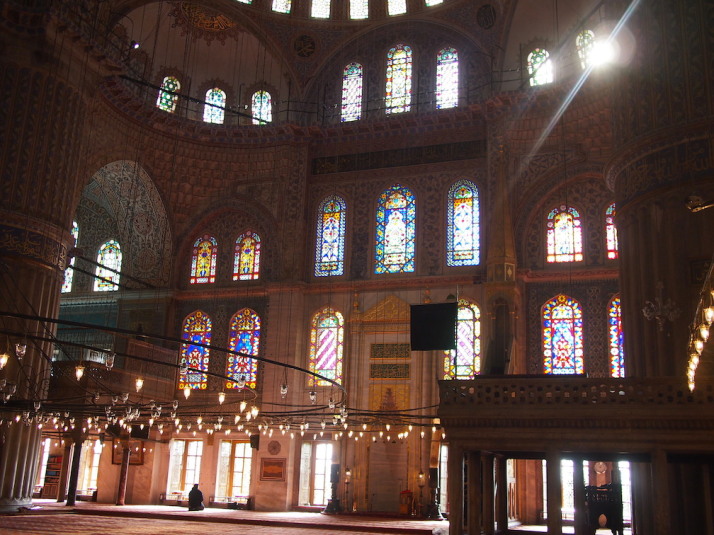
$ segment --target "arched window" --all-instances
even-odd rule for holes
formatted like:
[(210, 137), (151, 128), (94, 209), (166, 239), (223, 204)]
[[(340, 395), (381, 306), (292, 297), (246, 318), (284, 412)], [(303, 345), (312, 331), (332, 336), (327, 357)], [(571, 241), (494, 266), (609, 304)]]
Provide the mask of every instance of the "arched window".
[(617, 231), (614, 220), (616, 213), (615, 203), (611, 203), (607, 208), (605, 214), (605, 222), (606, 244), (607, 255), (608, 259), (618, 259), (618, 248)]
[(410, 111), (411, 95), (412, 54), (411, 47), (401, 44), (389, 50), (387, 57), (386, 82), (385, 111), (386, 114), (406, 112)]
[(350, 18), (354, 20), (363, 19), (367, 19), (369, 14), (368, 5), (368, 0), (350, 0)]
[(114, 240), (109, 240), (100, 247), (97, 258), (97, 263), (99, 264), (96, 268), (95, 274), (94, 291), (113, 291), (118, 290), (122, 260), (122, 255), (119, 243)]
[(443, 3), (443, 0), (425, 0), (425, 3), (426, 7), (429, 7), (441, 4)]
[(619, 378), (625, 376), (624, 363), (624, 351), (623, 334), (621, 320), (621, 314), (620, 295), (615, 295), (610, 302), (608, 306), (609, 347), (610, 361), (610, 373), (611, 377)]
[(537, 86), (547, 84), (553, 82), (553, 65), (547, 50), (540, 48), (536, 48), (527, 56), (527, 65), (531, 86)]
[(204, 122), (219, 124), (223, 124), (225, 111), (226, 95), (224, 91), (218, 88), (214, 88), (207, 91), (205, 99), (204, 111), (203, 118)]
[(415, 268), (415, 221), (416, 211), (414, 198), (410, 190), (397, 184), (384, 191), (380, 196), (378, 204), (376, 222), (376, 254), (375, 273), (398, 273), (413, 272)]
[(207, 389), (207, 376), (204, 372), (208, 371), (209, 361), (209, 349), (196, 344), (210, 345), (212, 323), (210, 318), (203, 312), (199, 310), (187, 316), (183, 321), (182, 340), (187, 341), (181, 345), (180, 358), (181, 372), (185, 371), (183, 367), (188, 367), (187, 372), (179, 374), (178, 389), (184, 389), (187, 385), (192, 389)]
[(576, 48), (581, 65), (584, 70), (591, 65), (593, 61), (593, 53), (595, 46), (595, 34), (590, 30), (583, 30), (576, 36)]
[(542, 309), (542, 337), (544, 361), (544, 370), (546, 374), (583, 374), (583, 326), (581, 306), (579, 302), (561, 293), (546, 303)]
[(458, 105), (459, 82), (458, 67), (458, 54), (455, 48), (448, 47), (441, 50), (437, 56), (436, 85), (436, 108), (441, 109), (452, 108)]
[(251, 106), (254, 125), (264, 124), (272, 121), (272, 102), (270, 93), (263, 90), (259, 90), (252, 95)]
[(390, 16), (403, 14), (406, 13), (406, 0), (388, 0), (388, 13)]
[(260, 255), (261, 241), (259, 235), (249, 230), (237, 238), (235, 245), (233, 280), (255, 280), (259, 278), (260, 266)]
[(272, 5), (272, 10), (276, 12), (283, 13), (290, 13), (291, 7), (291, 0), (273, 0)]
[(341, 121), (344, 122), (353, 121), (361, 119), (363, 79), (363, 69), (361, 64), (357, 63), (350, 63), (344, 69), (343, 75), (342, 96)]
[[(244, 308), (236, 313), (231, 319), (229, 337), (229, 349), (253, 356), (259, 356), (260, 329), (261, 325), (260, 317), (251, 308)], [(226, 374), (230, 379), (226, 384), (226, 389), (241, 389), (244, 385), (252, 389), (256, 389), (258, 362), (254, 359), (229, 353), (227, 357)]]
[(583, 261), (582, 233), (580, 217), (578, 211), (571, 207), (561, 206), (550, 211), (547, 220), (547, 263)]
[(445, 351), (444, 364), (444, 377), (448, 379), (465, 380), (472, 379), (480, 373), (481, 358), (480, 321), (480, 311), (477, 305), (465, 300), (459, 300), (457, 317), (456, 350)]
[(167, 76), (163, 79), (157, 100), (156, 106), (166, 112), (173, 113), (175, 110), (178, 98), (178, 93), (180, 89), (180, 83), (178, 79), (172, 76)]
[[(309, 370), (322, 376), (340, 383), (342, 382), (342, 364), (344, 329), (344, 322), (342, 314), (328, 306), (326, 306), (316, 313), (312, 319), (310, 338)], [(330, 386), (329, 382), (310, 375), (309, 386)]]
[(462, 180), (455, 183), (448, 192), (447, 221), (447, 265), (452, 266), (478, 265), (480, 261), (479, 257), (480, 251), (479, 199), (477, 187), (469, 181)]
[(317, 18), (326, 19), (330, 17), (330, 0), (312, 0), (311, 15), (313, 18)]
[[(74, 271), (73, 267), (75, 262), (75, 258), (73, 255), (70, 260), (69, 264), (66, 268), (64, 274), (64, 279), (63, 284), (61, 289), (61, 293), (67, 293), (72, 290), (73, 276)], [(74, 247), (77, 243), (79, 230), (77, 221), (73, 221), (71, 233), (74, 239)]]
[(330, 196), (322, 201), (318, 210), (318, 219), (316, 233), (316, 247), (315, 276), (321, 276), (343, 275), (344, 270), (344, 248), (346, 217), (346, 203), (340, 196)]
[(216, 263), (217, 251), (217, 241), (211, 236), (206, 235), (197, 239), (193, 247), (191, 270), (190, 283), (195, 284), (211, 283), (215, 282)]

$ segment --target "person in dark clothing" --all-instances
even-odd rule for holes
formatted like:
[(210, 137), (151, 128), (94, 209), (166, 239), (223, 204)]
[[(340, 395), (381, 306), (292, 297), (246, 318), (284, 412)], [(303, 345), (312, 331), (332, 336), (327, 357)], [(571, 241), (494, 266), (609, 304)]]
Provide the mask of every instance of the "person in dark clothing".
[(196, 483), (191, 490), (188, 495), (188, 511), (199, 511), (204, 509), (203, 498), (203, 494), (198, 488), (198, 484)]

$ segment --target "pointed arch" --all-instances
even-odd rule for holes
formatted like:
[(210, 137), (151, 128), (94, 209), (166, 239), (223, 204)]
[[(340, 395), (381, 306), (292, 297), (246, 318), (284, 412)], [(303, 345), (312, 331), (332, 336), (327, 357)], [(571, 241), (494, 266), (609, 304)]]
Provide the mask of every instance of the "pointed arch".
[(480, 215), (479, 194), (477, 186), (468, 180), (460, 180), (450, 187), (447, 197), (447, 266), (479, 265), (480, 260)]
[(205, 235), (195, 241), (193, 247), (191, 268), (190, 283), (195, 284), (214, 283), (216, 270), (218, 245), (215, 238), (209, 235)]
[(192, 389), (207, 389), (207, 376), (204, 372), (208, 370), (210, 355), (210, 349), (197, 344), (210, 345), (212, 324), (211, 318), (200, 309), (188, 315), (184, 320), (181, 338), (187, 342), (181, 345), (180, 354), (180, 364), (182, 368), (186, 367), (190, 368), (187, 372), (179, 374), (178, 388), (183, 389), (187, 386)]
[[(65, 270), (63, 284), (61, 289), (61, 293), (66, 293), (71, 292), (72, 288), (74, 271), (73, 267), (75, 262), (75, 256), (71, 256), (69, 264)], [(78, 222), (74, 221), (73, 222), (71, 234), (74, 239), (74, 246), (76, 246), (78, 240), (79, 230)]]
[(554, 78), (553, 71), (553, 64), (548, 51), (543, 48), (536, 48), (527, 55), (527, 68), (530, 79), (530, 85), (533, 87), (552, 83)]
[[(253, 356), (259, 356), (261, 321), (257, 313), (249, 308), (243, 308), (232, 317), (229, 326), (229, 349)], [(243, 385), (252, 389), (256, 389), (258, 374), (258, 360), (229, 353), (227, 355), (226, 374), (229, 378), (226, 384), (226, 389), (241, 389)]]
[(451, 47), (446, 47), (437, 53), (436, 84), (436, 109), (443, 109), (452, 108), (458, 106), (459, 90), (459, 66), (458, 53), (456, 49)]
[(224, 91), (217, 87), (207, 90), (205, 97), (205, 101), (203, 117), (204, 122), (219, 124), (223, 124), (225, 115), (226, 95)]
[[(342, 314), (328, 305), (319, 310), (313, 317), (311, 322), (310, 341), (309, 370), (339, 383), (342, 383), (342, 364), (344, 333), (344, 320)], [(329, 382), (310, 376), (308, 386), (330, 386)]]
[(120, 246), (118, 242), (112, 239), (106, 242), (100, 246), (97, 257), (97, 265), (95, 273), (94, 291), (114, 291), (119, 289), (120, 274), (122, 262), (122, 254)]
[(387, 56), (385, 107), (385, 114), (406, 112), (410, 111), (411, 97), (412, 73), (412, 51), (410, 47), (403, 44), (399, 44), (389, 50)]
[(361, 64), (353, 62), (345, 66), (343, 73), (342, 98), (341, 121), (346, 122), (360, 120), (361, 116), (363, 88), (363, 68)]
[(624, 346), (621, 316), (621, 310), (620, 295), (616, 294), (610, 301), (608, 305), (608, 323), (610, 367), (610, 377), (620, 378), (625, 376), (624, 359)]
[(544, 304), (541, 310), (542, 326), (542, 341), (544, 364), (544, 370), (546, 374), (582, 374), (584, 369), (583, 360), (583, 322), (581, 304), (576, 300), (563, 294), (559, 294)]
[(413, 272), (415, 268), (415, 230), (416, 208), (413, 193), (407, 188), (397, 184), (382, 192), (379, 198), (376, 219), (376, 252), (375, 273), (400, 273)]
[(468, 380), (473, 379), (475, 375), (480, 374), (481, 364), (481, 336), (480, 313), (479, 307), (474, 303), (464, 299), (460, 299), (458, 304), (456, 334), (456, 350), (444, 351), (444, 379)]
[(605, 229), (606, 245), (607, 259), (618, 259), (618, 247), (617, 230), (615, 224), (616, 208), (614, 202), (608, 206), (605, 212)]
[(251, 108), (253, 119), (252, 121), (254, 125), (259, 125), (269, 123), (272, 121), (272, 99), (270, 93), (264, 90), (259, 90), (252, 95), (251, 102)]
[(175, 110), (178, 99), (178, 92), (180, 91), (181, 85), (178, 79), (173, 76), (167, 76), (163, 79), (156, 103), (157, 108), (172, 114)]
[(260, 264), (261, 242), (260, 236), (255, 232), (248, 230), (237, 238), (235, 243), (233, 280), (258, 280), (260, 273)]
[(551, 263), (568, 262), (575, 262), (583, 260), (583, 250), (581, 222), (579, 212), (574, 208), (562, 205), (550, 211), (547, 218), (547, 262)]
[(335, 276), (344, 274), (344, 250), (346, 219), (346, 202), (339, 196), (333, 195), (324, 199), (320, 204), (318, 210), (318, 217), (316, 233), (316, 243), (315, 276)]
[(576, 50), (580, 61), (581, 67), (584, 70), (588, 68), (593, 62), (593, 54), (596, 42), (595, 39), (595, 35), (593, 31), (588, 29), (585, 29), (578, 34), (576, 38)]

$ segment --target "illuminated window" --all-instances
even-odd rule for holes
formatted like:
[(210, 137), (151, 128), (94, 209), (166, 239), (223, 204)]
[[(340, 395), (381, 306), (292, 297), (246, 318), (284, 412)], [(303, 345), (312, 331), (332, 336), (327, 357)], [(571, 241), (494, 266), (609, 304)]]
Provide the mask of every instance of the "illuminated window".
[(218, 88), (214, 88), (207, 91), (205, 99), (204, 111), (203, 118), (204, 122), (219, 124), (223, 124), (224, 120), (226, 97), (225, 92)]
[(410, 47), (401, 44), (389, 50), (387, 57), (386, 82), (385, 111), (386, 114), (406, 112), (410, 111), (411, 96), (412, 52)]
[(480, 261), (479, 257), (480, 251), (479, 199), (477, 187), (469, 181), (461, 180), (451, 187), (448, 194), (447, 219), (447, 265), (452, 266), (478, 265)]
[(615, 203), (613, 203), (607, 207), (605, 214), (605, 223), (606, 243), (607, 255), (608, 259), (618, 259), (618, 248), (617, 231), (614, 220), (616, 213)]
[(458, 54), (456, 49), (448, 47), (441, 50), (437, 56), (436, 87), (436, 108), (441, 109), (452, 108), (458, 106), (458, 91), (459, 87), (458, 64)]
[(272, 5), (272, 10), (276, 12), (283, 13), (290, 13), (291, 7), (291, 0), (273, 0)]
[(363, 67), (358, 63), (350, 63), (345, 68), (343, 74), (342, 97), (341, 120), (343, 122), (353, 121), (361, 119), (362, 98), (363, 78)]
[(399, 185), (395, 185), (383, 192), (379, 199), (377, 213), (375, 273), (398, 273), (413, 272), (415, 268), (415, 222), (416, 210), (414, 198), (410, 190)]
[(531, 86), (537, 86), (547, 84), (553, 82), (553, 65), (547, 50), (541, 48), (537, 48), (528, 55), (527, 62), (528, 73), (529, 73)]
[(582, 233), (580, 217), (578, 212), (573, 208), (563, 205), (550, 211), (547, 220), (547, 262), (551, 263), (583, 261)]
[(237, 0), (238, 2), (250, 5), (251, 3), (252, 5), (252, 0)]
[(595, 34), (590, 30), (584, 30), (577, 35), (576, 40), (576, 48), (581, 65), (584, 70), (593, 63), (593, 54), (595, 47)]
[(114, 240), (109, 240), (100, 247), (97, 259), (98, 265), (95, 272), (94, 291), (113, 291), (118, 290), (122, 260), (122, 253), (118, 242)]
[(544, 370), (546, 374), (583, 374), (583, 326), (581, 306), (577, 301), (561, 293), (549, 301), (542, 307), (542, 337), (544, 360)]
[(610, 356), (610, 373), (611, 377), (624, 377), (624, 351), (623, 334), (621, 320), (621, 308), (619, 295), (615, 295), (609, 303), (608, 310), (609, 350)]
[(170, 444), (170, 451), (167, 490), (166, 495), (167, 499), (176, 499), (187, 500), (189, 492), (195, 483), (200, 482), (200, 473), (203, 444), (202, 440), (181, 440), (173, 439)]
[(229, 441), (224, 439), (220, 446), (218, 464), (218, 475), (216, 489), (216, 496), (228, 498), (245, 497), (250, 495), (250, 489), (252, 454), (252, 449), (248, 441), (238, 440)]
[(197, 344), (209, 345), (211, 341), (211, 320), (206, 314), (199, 310), (186, 317), (183, 324), (182, 337), (188, 343), (182, 343), (180, 351), (180, 366), (189, 368), (185, 373), (179, 373), (178, 389), (182, 389), (188, 386), (192, 389), (207, 389), (207, 376), (204, 372), (208, 371), (209, 359), (209, 348)]
[(312, 0), (311, 16), (315, 18), (321, 18), (325, 19), (330, 17), (330, 0)]
[(350, 18), (355, 20), (360, 19), (368, 19), (368, 0), (350, 0)]
[(251, 100), (253, 121), (255, 125), (268, 123), (272, 121), (272, 102), (270, 93), (263, 90), (261, 90), (254, 93)]
[(388, 0), (388, 13), (390, 16), (394, 15), (398, 15), (406, 13), (406, 0)]
[(168, 76), (163, 79), (157, 100), (156, 106), (164, 111), (171, 113), (175, 111), (178, 98), (178, 93), (180, 89), (180, 83), (176, 77)]
[(237, 238), (235, 245), (233, 280), (254, 280), (259, 278), (260, 266), (260, 255), (261, 241), (259, 235), (251, 231), (248, 231)]
[(87, 494), (91, 495), (97, 488), (97, 482), (100, 458), (103, 451), (101, 441), (97, 438), (94, 440), (89, 439), (84, 441), (81, 447), (77, 487), (77, 492), (81, 494)]
[[(341, 383), (342, 379), (342, 364), (344, 329), (344, 322), (342, 314), (327, 305), (313, 316), (311, 325), (310, 340), (309, 370), (331, 380)], [(325, 380), (310, 376), (309, 381), (309, 386), (328, 386), (332, 383)]]
[(340, 196), (331, 196), (322, 201), (318, 210), (318, 223), (317, 221), (315, 276), (321, 276), (342, 275), (344, 271), (344, 249), (346, 214), (346, 203)]
[(444, 364), (444, 377), (447, 379), (468, 380), (480, 373), (481, 355), (480, 326), (480, 311), (477, 305), (464, 300), (459, 300), (457, 319), (456, 350), (445, 351)]
[(193, 247), (190, 281), (191, 284), (213, 283), (215, 280), (217, 249), (217, 241), (213, 237), (206, 235), (196, 240)]
[[(74, 271), (73, 267), (75, 262), (75, 258), (73, 255), (70, 260), (69, 264), (65, 270), (63, 284), (61, 289), (61, 293), (69, 293), (72, 289), (73, 277)], [(79, 230), (77, 222), (73, 220), (73, 224), (71, 233), (74, 240), (74, 247), (77, 243)]]
[(443, 3), (443, 0), (425, 0), (425, 3), (426, 7), (429, 7), (441, 4)]
[[(260, 334), (261, 321), (259, 316), (252, 310), (248, 308), (244, 308), (236, 313), (231, 319), (229, 337), (229, 349), (253, 356), (258, 356), (259, 352)], [(254, 359), (228, 353), (226, 374), (230, 379), (226, 384), (227, 389), (242, 389), (243, 385), (252, 389), (256, 389), (258, 362)]]

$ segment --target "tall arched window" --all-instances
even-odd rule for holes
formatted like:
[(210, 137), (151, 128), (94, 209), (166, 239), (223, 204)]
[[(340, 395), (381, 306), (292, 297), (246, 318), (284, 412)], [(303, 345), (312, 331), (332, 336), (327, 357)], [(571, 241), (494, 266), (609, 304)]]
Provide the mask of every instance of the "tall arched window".
[(624, 347), (622, 326), (621, 319), (621, 314), (620, 295), (615, 295), (610, 302), (608, 306), (608, 319), (609, 343), (610, 365), (610, 373), (611, 377), (621, 378), (625, 376), (624, 363)]
[(472, 379), (480, 373), (481, 358), (480, 321), (480, 311), (477, 305), (465, 300), (459, 300), (457, 317), (456, 350), (445, 351), (444, 364), (444, 377), (448, 379), (465, 380)]
[(233, 280), (255, 280), (259, 278), (260, 266), (260, 255), (261, 241), (259, 235), (249, 230), (237, 238), (235, 245)]
[(313, 18), (317, 18), (326, 19), (330, 17), (330, 0), (312, 0), (311, 15)]
[(553, 65), (547, 50), (540, 48), (536, 48), (527, 56), (527, 67), (530, 78), (530, 86), (537, 86), (547, 84), (553, 82)]
[(223, 124), (224, 120), (226, 99), (226, 95), (224, 91), (218, 88), (214, 88), (207, 91), (205, 101), (203, 119), (205, 122), (219, 124)]
[(363, 69), (361, 64), (352, 62), (344, 68), (343, 76), (342, 95), (341, 120), (343, 122), (353, 121), (361, 119), (363, 79)]
[(350, 0), (350, 19), (356, 20), (361, 19), (367, 19), (369, 13), (368, 4), (368, 0)]
[(272, 102), (270, 93), (264, 90), (260, 90), (252, 94), (251, 105), (253, 120), (253, 124), (256, 125), (268, 123), (272, 121)]
[[(67, 293), (72, 290), (73, 276), (74, 271), (73, 267), (75, 262), (75, 258), (73, 255), (70, 260), (69, 264), (66, 268), (64, 274), (64, 279), (63, 284), (61, 289), (61, 293)], [(74, 239), (74, 247), (77, 243), (79, 230), (77, 221), (73, 221), (71, 233)]]
[(211, 236), (206, 235), (197, 239), (193, 247), (190, 283), (195, 284), (211, 283), (215, 282), (216, 263), (217, 251), (217, 241)]
[(318, 210), (318, 219), (316, 233), (316, 245), (315, 276), (321, 276), (343, 275), (344, 270), (344, 248), (346, 217), (346, 202), (340, 197), (335, 195), (322, 200)]
[(180, 83), (178, 79), (172, 76), (167, 76), (163, 79), (157, 100), (156, 106), (164, 111), (171, 113), (175, 111), (178, 98), (178, 93), (180, 89)]
[[(344, 332), (344, 322), (342, 314), (329, 306), (325, 306), (313, 316), (311, 325), (310, 342), (309, 370), (322, 376), (340, 383), (342, 382), (342, 363)], [(329, 382), (310, 375), (309, 386), (330, 386)]]
[(410, 111), (411, 96), (412, 52), (410, 47), (402, 44), (399, 44), (388, 51), (387, 58), (386, 81), (385, 114), (398, 113)]
[(593, 53), (595, 46), (595, 36), (593, 31), (585, 29), (579, 33), (576, 38), (576, 48), (582, 69), (585, 69), (591, 65), (593, 60)]
[(546, 374), (583, 374), (583, 324), (581, 307), (578, 301), (561, 293), (544, 304), (542, 311), (542, 338), (544, 362), (544, 370)]
[(122, 254), (119, 243), (114, 240), (110, 240), (101, 245), (98, 253), (97, 260), (98, 265), (95, 272), (94, 291), (114, 291), (119, 289), (118, 284), (120, 280), (120, 275), (122, 260)]
[(578, 211), (571, 207), (563, 205), (554, 209), (548, 214), (547, 223), (547, 263), (583, 261), (583, 254), (581, 220)]
[(210, 318), (202, 311), (198, 310), (187, 316), (183, 321), (182, 340), (187, 341), (181, 345), (180, 356), (180, 364), (182, 368), (188, 367), (188, 371), (179, 374), (178, 389), (184, 389), (187, 385), (192, 389), (207, 389), (207, 376), (204, 372), (208, 370), (210, 349), (196, 344), (210, 345), (212, 323)]
[(436, 108), (441, 109), (452, 108), (458, 105), (459, 82), (458, 67), (458, 54), (455, 48), (448, 47), (441, 50), (437, 56), (436, 85)]
[(390, 16), (403, 14), (406, 13), (406, 0), (388, 0), (388, 13)]
[(283, 13), (290, 13), (291, 7), (291, 0), (272, 0), (272, 10), (276, 12)]
[(617, 231), (614, 220), (616, 213), (615, 203), (611, 203), (607, 208), (605, 212), (605, 223), (606, 245), (607, 255), (608, 259), (618, 259), (618, 248)]
[(413, 272), (415, 268), (415, 221), (416, 211), (414, 197), (410, 190), (397, 184), (384, 191), (380, 196), (378, 204), (376, 222), (376, 252), (375, 273), (398, 273)]
[(462, 180), (455, 183), (448, 192), (447, 221), (447, 265), (454, 266), (475, 265), (479, 264), (480, 245), (479, 202), (478, 189), (473, 183), (467, 180)]
[[(229, 337), (229, 349), (253, 356), (259, 356), (260, 329), (261, 325), (260, 317), (251, 308), (244, 308), (236, 313), (231, 319)], [(226, 375), (231, 379), (225, 384), (227, 389), (241, 389), (243, 384), (249, 388), (256, 389), (258, 363), (255, 359), (227, 353)]]

